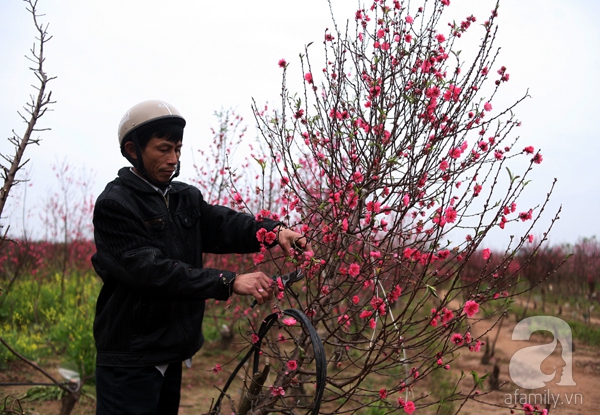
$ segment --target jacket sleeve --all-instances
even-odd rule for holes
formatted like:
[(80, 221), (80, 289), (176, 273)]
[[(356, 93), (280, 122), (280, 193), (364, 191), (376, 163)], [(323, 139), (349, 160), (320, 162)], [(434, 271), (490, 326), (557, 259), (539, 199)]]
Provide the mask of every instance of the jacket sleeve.
[(155, 294), (167, 298), (184, 300), (207, 299), (227, 300), (231, 294), (235, 272), (206, 268), (197, 268), (174, 258), (169, 258), (157, 247), (142, 220), (121, 203), (110, 199), (104, 199), (95, 206), (94, 216), (95, 240), (98, 250), (93, 259), (96, 270), (106, 283), (120, 283), (148, 294)]
[[(204, 252), (220, 254), (231, 253), (240, 253), (238, 254), (258, 252), (260, 248), (257, 236), (257, 232), (262, 228), (271, 231), (282, 222), (265, 219), (258, 221), (250, 214), (239, 212), (224, 206), (216, 205), (209, 205), (202, 199), (200, 204), (201, 208), (201, 224), (204, 244), (202, 248)], [(273, 243), (269, 248), (277, 243)]]

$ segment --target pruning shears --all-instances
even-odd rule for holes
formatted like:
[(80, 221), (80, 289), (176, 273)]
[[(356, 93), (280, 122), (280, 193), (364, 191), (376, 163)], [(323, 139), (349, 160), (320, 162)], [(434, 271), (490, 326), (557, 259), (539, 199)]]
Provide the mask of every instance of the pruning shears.
[[(301, 270), (296, 270), (280, 276), (276, 275), (272, 276), (272, 280), (277, 283), (279, 278), (281, 279), (281, 283), (284, 289), (291, 284), (300, 280), (305, 276)], [(257, 300), (255, 298), (251, 305), (252, 309), (257, 304)]]

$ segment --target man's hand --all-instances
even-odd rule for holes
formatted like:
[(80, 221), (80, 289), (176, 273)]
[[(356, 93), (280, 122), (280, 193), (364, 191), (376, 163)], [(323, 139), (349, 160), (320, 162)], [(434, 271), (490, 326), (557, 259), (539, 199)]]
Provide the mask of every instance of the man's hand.
[(251, 295), (255, 297), (258, 304), (262, 304), (273, 298), (273, 291), (275, 287), (274, 281), (262, 272), (252, 272), (254, 273), (239, 274), (235, 279), (233, 283), (233, 293), (240, 295)]
[[(308, 240), (305, 236), (285, 227), (281, 226), (275, 229), (278, 234), (278, 241), (280, 246), (284, 252), (288, 255), (290, 254), (292, 249), (312, 252), (312, 248)], [(297, 251), (296, 254), (300, 254)]]

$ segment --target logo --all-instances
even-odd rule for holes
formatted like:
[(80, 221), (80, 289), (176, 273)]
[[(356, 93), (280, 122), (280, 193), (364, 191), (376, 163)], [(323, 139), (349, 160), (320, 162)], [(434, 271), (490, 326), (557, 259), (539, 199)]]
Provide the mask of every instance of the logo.
[[(545, 387), (547, 382), (553, 381), (558, 372), (562, 371), (559, 382), (555, 385), (562, 386), (571, 386), (576, 385), (572, 377), (572, 330), (564, 320), (550, 316), (535, 316), (524, 319), (516, 325), (512, 335), (512, 340), (529, 340), (531, 335), (536, 331), (550, 331), (554, 337), (553, 341), (547, 344), (525, 347), (517, 351), (512, 357), (509, 364), (509, 374), (514, 383), (524, 389), (535, 389)], [(562, 349), (561, 357), (565, 364), (563, 368), (555, 368), (554, 372), (546, 375), (541, 369), (542, 362), (555, 351), (558, 341), (561, 345)]]

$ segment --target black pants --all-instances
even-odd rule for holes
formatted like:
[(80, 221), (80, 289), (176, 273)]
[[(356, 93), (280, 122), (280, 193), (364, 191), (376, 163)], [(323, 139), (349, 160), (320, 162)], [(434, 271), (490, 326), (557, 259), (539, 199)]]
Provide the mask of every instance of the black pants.
[(182, 363), (171, 363), (163, 376), (155, 366), (145, 367), (116, 367), (96, 366), (97, 415), (174, 415), (178, 413), (180, 397), (182, 370)]

